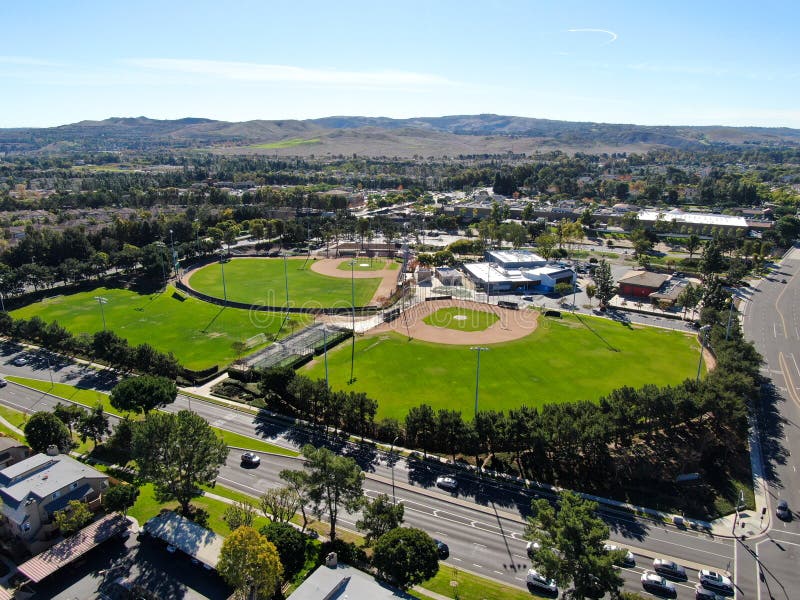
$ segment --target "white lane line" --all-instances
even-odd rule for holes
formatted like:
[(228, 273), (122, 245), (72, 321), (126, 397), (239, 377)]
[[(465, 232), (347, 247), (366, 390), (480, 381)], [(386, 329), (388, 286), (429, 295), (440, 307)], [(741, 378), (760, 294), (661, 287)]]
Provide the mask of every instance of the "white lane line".
[(478, 568), (483, 568), (483, 566), (479, 564), (473, 563), (472, 564), (472, 565)]
[(493, 572), (497, 574), (504, 575), (504, 573), (503, 572), (498, 570), (494, 570)]
[(487, 546), (483, 544), (479, 543), (473, 543), (474, 546), (484, 548), (484, 549), (488, 547)]
[(455, 561), (462, 562), (462, 559), (457, 557), (453, 557), (455, 556), (451, 557), (450, 558)]

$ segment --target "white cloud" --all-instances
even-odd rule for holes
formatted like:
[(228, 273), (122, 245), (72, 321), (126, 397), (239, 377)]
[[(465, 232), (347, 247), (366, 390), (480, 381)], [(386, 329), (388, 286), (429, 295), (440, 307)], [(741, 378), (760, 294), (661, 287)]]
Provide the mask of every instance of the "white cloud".
[(276, 82), (309, 84), (333, 86), (357, 86), (367, 88), (426, 87), (455, 85), (457, 83), (434, 74), (387, 70), (383, 71), (342, 71), (331, 69), (313, 69), (301, 67), (244, 62), (186, 59), (152, 58), (140, 58), (123, 61), (128, 65), (145, 69), (199, 75), (216, 78), (247, 82)]
[(614, 32), (609, 30), (594, 28), (574, 28), (566, 30), (571, 33), (602, 33), (610, 36), (610, 39), (600, 45), (607, 45), (612, 43), (618, 39), (618, 35)]

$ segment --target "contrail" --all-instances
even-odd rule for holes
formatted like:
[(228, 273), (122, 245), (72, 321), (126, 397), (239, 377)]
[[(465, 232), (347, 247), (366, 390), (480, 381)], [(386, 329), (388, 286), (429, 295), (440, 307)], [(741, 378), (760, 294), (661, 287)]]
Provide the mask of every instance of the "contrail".
[(612, 43), (617, 40), (618, 36), (615, 32), (608, 30), (592, 28), (578, 28), (566, 30), (569, 32), (582, 32), (603, 33), (609, 35), (610, 39), (602, 45), (607, 45)]

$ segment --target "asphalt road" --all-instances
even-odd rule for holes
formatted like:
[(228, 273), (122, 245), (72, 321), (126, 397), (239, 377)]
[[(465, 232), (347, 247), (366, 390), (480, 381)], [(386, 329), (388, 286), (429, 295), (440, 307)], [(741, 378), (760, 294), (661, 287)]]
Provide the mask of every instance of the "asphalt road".
[(752, 341), (765, 360), (761, 373), (770, 381), (764, 386), (762, 402), (758, 416), (770, 506), (771, 527), (765, 536), (741, 542), (737, 551), (739, 599), (790, 599), (800, 597), (800, 574), (798, 558), (800, 554), (800, 517), (788, 523), (776, 519), (774, 509), (779, 498), (787, 500), (792, 511), (800, 508), (800, 476), (796, 465), (800, 452), (800, 437), (797, 429), (800, 422), (800, 324), (800, 276), (800, 250), (794, 249), (776, 267), (771, 274), (754, 289), (748, 291), (742, 322), (745, 336)]

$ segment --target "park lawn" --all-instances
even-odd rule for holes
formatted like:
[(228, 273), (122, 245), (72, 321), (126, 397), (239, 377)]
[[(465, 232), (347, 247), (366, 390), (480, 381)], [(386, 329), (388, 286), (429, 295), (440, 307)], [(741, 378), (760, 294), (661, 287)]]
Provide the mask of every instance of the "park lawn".
[[(7, 421), (19, 429), (24, 431), (24, 426), (27, 421), (27, 415), (26, 413), (9, 408), (3, 405), (0, 405), (0, 415)], [(19, 435), (15, 433), (12, 437), (19, 439)]]
[[(426, 324), (437, 327), (442, 327), (467, 332), (478, 331), (482, 331), (489, 327), (500, 319), (494, 312), (475, 310), (458, 307), (444, 307), (430, 314), (423, 319)], [(456, 319), (460, 316), (465, 318), (461, 319)]]
[[(351, 286), (351, 277), (336, 278), (319, 274), (310, 269), (311, 261), (296, 258), (286, 259), (287, 269), (284, 274), (284, 260), (280, 258), (235, 258), (223, 264), (228, 299), (245, 303), (281, 307), (286, 305), (286, 280), (288, 279), (290, 306), (318, 308), (323, 307), (350, 307), (354, 290), (356, 307), (368, 305), (381, 282), (381, 278), (354, 279)], [(214, 262), (200, 269), (191, 276), (190, 285), (200, 292), (219, 298), (224, 296), (220, 263)]]
[[(520, 340), (488, 345), (489, 350), (481, 355), (479, 399), (481, 409), (508, 410), (519, 406), (540, 407), (545, 404), (586, 400), (594, 401), (623, 385), (637, 388), (647, 384), (661, 385), (676, 384), (696, 373), (699, 348), (695, 337), (682, 332), (650, 327), (635, 327), (600, 318), (565, 314), (563, 319), (540, 318), (537, 330)], [(466, 346), (436, 344), (407, 338), (395, 333), (361, 337), (356, 343), (353, 385), (348, 384), (350, 372), (350, 344), (344, 345), (328, 353), (329, 380), (332, 388), (364, 392), (379, 402), (377, 418), (392, 417), (402, 420), (411, 407), (426, 403), (436, 410), (445, 408), (459, 410), (466, 416), (472, 416), (475, 399), (476, 355)], [(313, 378), (324, 378), (324, 361), (317, 359), (300, 371)]]
[[(145, 484), (140, 489), (140, 493), (134, 506), (128, 511), (128, 515), (136, 518), (141, 527), (149, 519), (159, 514), (162, 509), (175, 510), (179, 505), (176, 501), (166, 502), (158, 502), (155, 497), (153, 484)], [(210, 529), (223, 536), (229, 535), (231, 530), (222, 518), (229, 504), (222, 501), (204, 496), (197, 496), (190, 501), (194, 507), (201, 508), (208, 512), (208, 521), (206, 526)], [(259, 516), (255, 520), (253, 525), (257, 530), (270, 522), (266, 517)], [(214, 493), (224, 496), (215, 489)]]
[[(98, 288), (90, 291), (46, 298), (10, 312), (14, 318), (30, 318), (37, 315), (46, 322), (56, 321), (75, 335), (83, 333), (92, 334), (103, 329), (103, 322), (100, 306), (94, 298), (100, 296), (108, 299), (103, 308), (107, 327), (132, 345), (148, 343), (161, 352), (172, 352), (182, 365), (188, 368), (198, 370), (217, 365), (227, 365), (238, 357), (233, 345), (261, 333), (270, 338), (279, 331), (285, 315), (274, 313), (252, 313), (246, 310), (222, 307), (177, 293), (170, 285), (163, 293), (141, 294), (130, 290), (117, 288)], [(295, 322), (304, 326), (310, 321), (305, 315), (294, 315)], [(288, 334), (288, 329), (284, 328), (282, 334)]]
[[(374, 258), (372, 259), (368, 258), (360, 257), (355, 260), (353, 271), (379, 271), (388, 268), (386, 259), (380, 258)], [(350, 261), (342, 261), (337, 267), (338, 270), (349, 272), (351, 270)]]
[(439, 571), (435, 577), (419, 585), (425, 589), (449, 597), (453, 595), (455, 587), (450, 584), (454, 581), (458, 582), (457, 589), (459, 600), (529, 600), (533, 596), (529, 591), (507, 585), (466, 572), (445, 564), (440, 563)]
[(94, 407), (98, 402), (102, 404), (104, 412), (121, 417), (126, 415), (137, 418), (134, 414), (121, 412), (114, 408), (110, 403), (109, 395), (96, 390), (80, 388), (68, 384), (58, 383), (51, 384), (48, 380), (33, 379), (14, 376), (9, 376), (5, 378), (15, 383), (26, 386), (39, 391), (83, 405), (90, 408)]
[(259, 439), (239, 434), (214, 427), (212, 427), (215, 433), (225, 441), (226, 445), (249, 450), (267, 452), (287, 456), (297, 456), (300, 454), (293, 450), (281, 447)]

